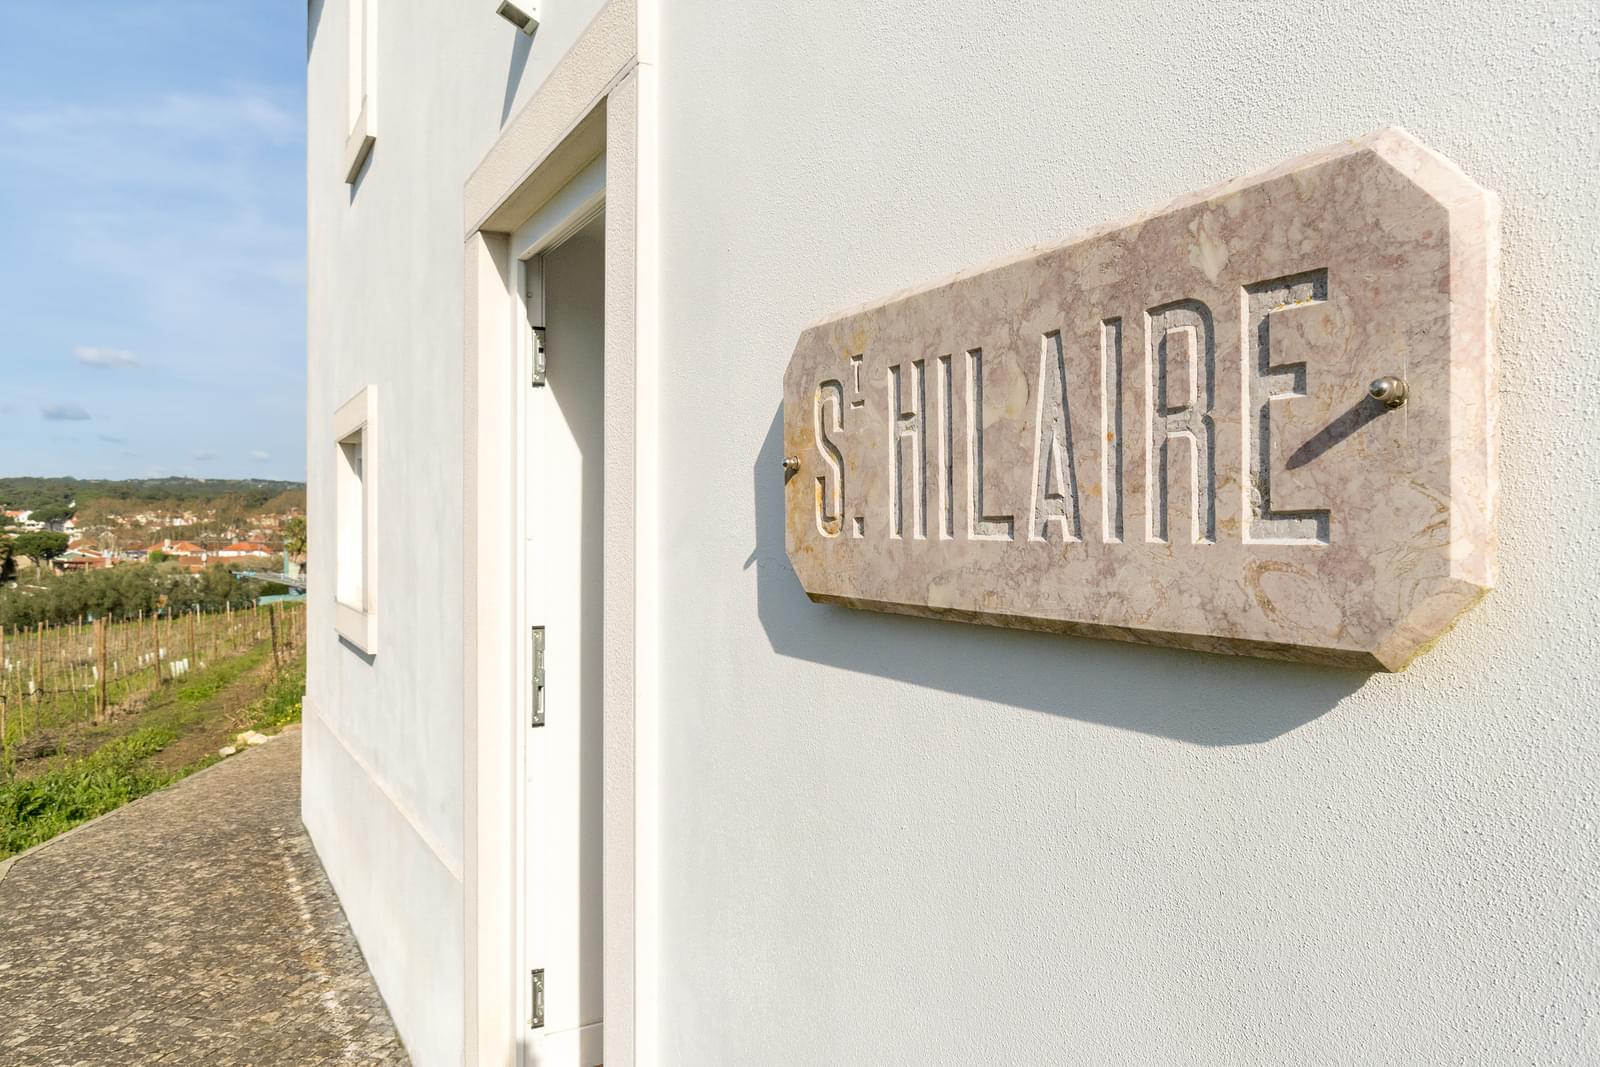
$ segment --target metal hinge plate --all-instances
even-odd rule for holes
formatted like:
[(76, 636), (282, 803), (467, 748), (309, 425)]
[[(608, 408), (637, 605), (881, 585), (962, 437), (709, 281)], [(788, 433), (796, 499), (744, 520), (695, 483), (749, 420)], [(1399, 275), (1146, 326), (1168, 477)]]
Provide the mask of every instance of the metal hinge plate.
[(545, 725), (545, 627), (536, 625), (532, 630), (532, 656), (531, 669), (532, 679), (532, 696), (531, 727), (541, 727)]
[(531, 328), (533, 339), (531, 384), (535, 387), (541, 387), (546, 385), (546, 349), (545, 336), (546, 332), (544, 327), (535, 326)]
[(536, 968), (531, 971), (531, 991), (530, 1028), (542, 1028), (545, 1024), (545, 973), (543, 968)]

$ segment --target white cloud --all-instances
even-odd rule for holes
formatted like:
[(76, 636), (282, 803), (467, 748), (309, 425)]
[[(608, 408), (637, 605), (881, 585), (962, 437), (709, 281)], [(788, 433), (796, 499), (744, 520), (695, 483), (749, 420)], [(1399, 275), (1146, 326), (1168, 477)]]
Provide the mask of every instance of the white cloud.
[[(7, 444), (8, 463), (40, 468), (107, 455), (129, 476), (145, 465), (132, 459), (148, 443), (118, 413), (137, 411), (142, 424), (161, 426), (168, 473), (276, 476), (302, 463), (304, 353), (304, 55), (276, 46), (220, 64), (165, 69), (150, 59), (212, 45), (217, 31), (256, 40), (263, 26), (294, 46), (304, 31), (293, 14), (248, 15), (261, 5), (199, 5), (216, 16), (195, 22), (192, 3), (144, 3), (103, 5), (102, 20), (137, 31), (138, 46), (114, 44), (112, 31), (80, 49), (84, 63), (64, 66), (43, 47), (20, 57), (16, 80), (29, 91), (0, 95), (0, 218), (16, 255), (0, 257), (0, 287), (23, 312), (0, 346), (0, 403), (29, 418), (59, 398), (76, 396), (77, 416), (58, 404), (52, 431)], [(60, 5), (33, 5), (17, 15), (72, 39), (76, 23), (43, 13)], [(76, 286), (103, 293), (93, 306), (63, 322), (58, 309)], [(102, 439), (70, 419), (92, 417), (105, 430), (140, 447)], [(249, 390), (237, 387), (241, 365), (260, 369)], [(208, 445), (204, 442), (253, 437), (257, 446)], [(31, 77), (30, 62), (61, 78)], [(229, 338), (226, 359), (217, 354), (217, 337)], [(11, 349), (44, 353), (45, 359), (27, 360)], [(39, 44), (40, 33), (18, 37)]]
[(41, 410), (41, 414), (46, 420), (55, 421), (83, 421), (91, 418), (88, 412), (78, 405), (69, 403), (44, 405)]
[(135, 367), (139, 365), (138, 358), (129, 350), (91, 346), (77, 346), (74, 350), (74, 358), (81, 364), (99, 367)]
[(303, 135), (303, 121), (287, 92), (263, 87), (242, 87), (229, 91), (210, 93), (164, 93), (92, 106), (65, 104), (24, 111), (0, 112), (0, 128), (29, 141), (27, 148), (13, 144), (11, 150), (79, 142), (107, 130), (123, 131), (138, 139), (156, 138), (214, 144), (250, 142), (293, 146)]
[(251, 458), (257, 461), (266, 461), (271, 458), (270, 453), (264, 450), (253, 450), (250, 454)]

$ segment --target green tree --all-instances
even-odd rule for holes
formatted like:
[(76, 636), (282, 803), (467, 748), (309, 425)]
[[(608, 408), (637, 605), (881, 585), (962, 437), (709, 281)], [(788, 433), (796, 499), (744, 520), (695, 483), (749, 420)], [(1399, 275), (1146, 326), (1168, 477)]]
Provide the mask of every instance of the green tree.
[(306, 558), (307, 544), (306, 517), (297, 515), (290, 518), (284, 525), (284, 548), (294, 560), (303, 562)]
[(158, 565), (128, 565), (49, 576), (25, 586), (0, 588), (0, 625), (28, 628), (39, 622), (57, 625), (84, 617), (126, 619), (149, 615), (158, 609), (179, 614), (198, 608), (205, 612), (249, 608), (264, 591), (262, 582), (237, 579), (224, 565), (215, 565), (199, 576), (176, 563)]
[(15, 554), (27, 557), (33, 561), (37, 572), (42, 568), (43, 564), (61, 555), (67, 550), (69, 539), (65, 534), (45, 531), (20, 533), (13, 541), (13, 550)]
[(211, 564), (199, 577), (196, 590), (198, 602), (202, 610), (210, 612), (221, 610), (230, 605), (242, 608), (251, 602), (247, 592), (228, 567), (222, 564)]
[(0, 538), (0, 583), (9, 582), (13, 580), (15, 576), (14, 547), (10, 539)]
[(73, 510), (65, 506), (52, 504), (35, 507), (28, 516), (30, 520), (49, 525), (62, 522), (73, 516)]

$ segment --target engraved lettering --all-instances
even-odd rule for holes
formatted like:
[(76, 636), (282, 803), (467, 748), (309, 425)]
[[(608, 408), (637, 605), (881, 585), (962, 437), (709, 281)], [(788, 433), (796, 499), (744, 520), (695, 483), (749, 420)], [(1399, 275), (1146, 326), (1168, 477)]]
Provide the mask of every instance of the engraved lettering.
[(1187, 459), (1186, 495), (1189, 505), (1191, 542), (1202, 545), (1216, 542), (1216, 477), (1213, 409), (1215, 398), (1215, 339), (1211, 309), (1198, 300), (1183, 300), (1151, 309), (1145, 316), (1146, 338), (1147, 444), (1147, 540), (1169, 544), (1175, 452)]
[(971, 506), (968, 516), (968, 537), (972, 540), (1013, 540), (1015, 519), (1010, 515), (987, 515), (984, 505), (984, 426), (982, 349), (976, 348), (967, 351), (968, 384), (966, 413), (968, 474)]
[[(865, 407), (865, 397), (862, 387), (862, 372), (864, 361), (864, 354), (857, 353), (850, 358), (851, 380), (850, 406), (854, 411)], [(851, 535), (854, 540), (864, 537), (864, 516), (854, 515), (851, 519)]]
[(1057, 528), (1062, 542), (1082, 541), (1076, 465), (1063, 345), (1059, 331), (1042, 336), (1041, 347), (1033, 474), (1033, 490), (1029, 524), (1029, 540), (1050, 541), (1052, 527)]
[(939, 529), (939, 540), (949, 540), (954, 538), (954, 417), (952, 361), (950, 354), (939, 356), (937, 361), (940, 403), (940, 422), (938, 439), (939, 501), (940, 522)]
[(821, 383), (816, 394), (814, 408), (814, 435), (829, 473), (817, 476), (815, 514), (817, 529), (824, 537), (837, 537), (841, 531), (843, 506), (843, 461), (839, 448), (829, 436), (829, 431), (825, 425), (823, 414), (825, 403), (831, 408), (832, 434), (843, 433), (844, 392), (841, 383), (834, 378)]
[(1328, 544), (1332, 512), (1325, 509), (1275, 510), (1271, 492), (1272, 402), (1306, 396), (1307, 368), (1305, 361), (1273, 362), (1273, 324), (1287, 325), (1286, 318), (1299, 310), (1327, 300), (1328, 272), (1324, 269), (1246, 286), (1243, 297), (1245, 392), (1249, 406), (1242, 424), (1245, 465), (1245, 514), (1243, 539), (1247, 543)]
[(927, 531), (925, 465), (926, 446), (925, 409), (925, 361), (911, 361), (909, 404), (904, 395), (902, 364), (889, 366), (890, 447), (892, 475), (890, 487), (890, 537), (897, 539), (905, 537), (905, 503), (908, 495), (906, 481), (906, 451), (910, 453), (910, 480), (909, 495), (914, 539), (925, 539)]
[[(859, 609), (1376, 669), (1399, 669), (1495, 581), (1494, 320), (1498, 214), (1494, 196), (1399, 130), (1390, 129), (1173, 202), (1159, 210), (816, 319), (800, 333), (783, 376), (782, 475), (773, 427), (756, 456), (757, 503), (783, 496), (782, 533), (794, 574), (811, 600)], [(776, 523), (762, 525), (762, 550), (776, 545)]]
[(1123, 477), (1123, 394), (1122, 371), (1122, 319), (1110, 318), (1101, 322), (1101, 395), (1103, 540), (1107, 543), (1120, 543), (1123, 538)]

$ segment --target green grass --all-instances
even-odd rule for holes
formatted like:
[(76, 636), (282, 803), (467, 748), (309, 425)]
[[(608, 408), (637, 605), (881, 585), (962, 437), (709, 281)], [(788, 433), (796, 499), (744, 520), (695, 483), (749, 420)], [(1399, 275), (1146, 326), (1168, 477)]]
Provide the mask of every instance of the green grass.
[(191, 680), (187, 675), (175, 689), (175, 699), (177, 703), (191, 707), (205, 702), (232, 684), (248, 671), (265, 661), (271, 651), (268, 644), (258, 644), (252, 648), (237, 656), (195, 674)]
[(302, 714), (302, 699), (305, 687), (304, 662), (291, 665), (283, 674), (273, 681), (265, 695), (250, 710), (251, 720), (248, 728), (264, 733), (276, 732), (286, 725), (300, 721)]
[[(163, 787), (218, 760), (214, 751), (183, 767), (165, 771), (150, 766), (150, 760), (182, 736), (216, 723), (218, 714), (243, 717), (255, 731), (270, 733), (300, 719), (304, 677), (304, 660), (291, 664), (269, 684), (265, 693), (249, 705), (229, 711), (223, 693), (269, 659), (270, 646), (263, 644), (163, 689), (139, 713), (142, 724), (132, 732), (105, 742), (90, 754), (24, 779), (13, 778), (0, 766), (0, 859), (27, 849), (77, 825)], [(91, 736), (115, 729), (113, 724), (90, 731)]]
[(55, 835), (168, 784), (176, 776), (144, 768), (143, 761), (174, 741), (177, 733), (163, 727), (147, 727), (105, 745), (87, 757), (29, 779), (0, 783), (0, 858), (20, 852)]

